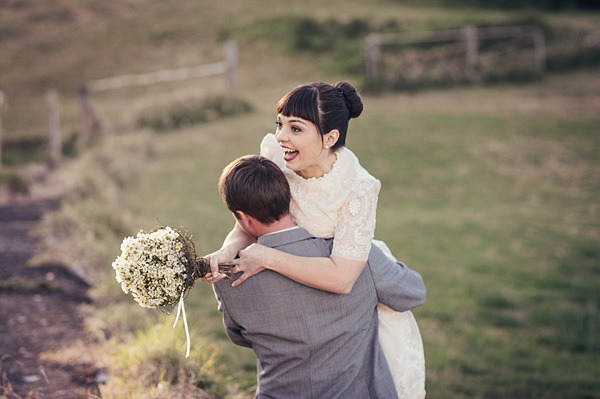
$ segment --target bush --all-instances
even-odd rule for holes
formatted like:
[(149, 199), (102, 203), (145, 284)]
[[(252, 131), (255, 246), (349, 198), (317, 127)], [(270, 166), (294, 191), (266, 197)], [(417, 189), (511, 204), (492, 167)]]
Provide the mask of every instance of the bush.
[(63, 263), (79, 276), (93, 285), (103, 285), (102, 279), (107, 277), (103, 267), (111, 262), (121, 240), (124, 235), (131, 233), (128, 228), (131, 215), (122, 208), (122, 200), (119, 190), (120, 186), (130, 183), (135, 179), (152, 153), (147, 135), (131, 135), (106, 140), (106, 141), (78, 158), (66, 163), (51, 176), (46, 184), (62, 202), (58, 210), (46, 213), (33, 232), (42, 242), (43, 251), (31, 260), (33, 264), (54, 263)]
[[(509, 9), (532, 9), (530, 8), (554, 11), (580, 9), (600, 9), (600, 4), (594, 0), (465, 0), (462, 3), (477, 7)], [(455, 6), (457, 1), (445, 1)]]
[(139, 127), (147, 127), (155, 131), (163, 131), (181, 128), (199, 123), (204, 123), (216, 120), (223, 117), (231, 116), (236, 114), (249, 112), (253, 109), (249, 103), (242, 100), (221, 96), (204, 99), (192, 98), (170, 104), (153, 106), (146, 109), (140, 113), (137, 119), (137, 123)]
[[(461, 43), (450, 44), (434, 43), (403, 45), (385, 45), (378, 63), (379, 78), (374, 82), (368, 82), (364, 90), (371, 91), (380, 91), (384, 89), (412, 92), (433, 87), (446, 87), (475, 84), (493, 84), (505, 82), (513, 82), (517, 83), (538, 81), (542, 79), (545, 71), (535, 67), (534, 63), (533, 46), (530, 40), (512, 43), (506, 40), (479, 40), (480, 62), (470, 70), (465, 67), (465, 51)], [(546, 71), (572, 70), (576, 68), (594, 66), (600, 64), (600, 43), (596, 32), (551, 24), (537, 17), (528, 17), (504, 23), (498, 26), (537, 26), (543, 31), (546, 42)], [(518, 48), (511, 48), (511, 44), (518, 44)], [(486, 51), (487, 48), (494, 48), (494, 52)]]
[(16, 171), (0, 170), (0, 186), (6, 185), (10, 193), (19, 194), (29, 194), (30, 181), (23, 174)]

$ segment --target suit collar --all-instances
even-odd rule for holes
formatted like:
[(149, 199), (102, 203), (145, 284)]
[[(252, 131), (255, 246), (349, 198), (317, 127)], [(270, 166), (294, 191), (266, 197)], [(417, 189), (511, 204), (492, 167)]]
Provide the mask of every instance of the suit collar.
[(258, 238), (258, 243), (267, 247), (273, 247), (292, 243), (308, 239), (314, 237), (302, 228), (298, 226), (298, 228), (274, 233), (262, 236)]

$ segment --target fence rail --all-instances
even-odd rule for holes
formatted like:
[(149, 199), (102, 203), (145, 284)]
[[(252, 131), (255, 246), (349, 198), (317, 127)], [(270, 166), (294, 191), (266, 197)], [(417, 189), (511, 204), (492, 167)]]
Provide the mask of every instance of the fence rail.
[[(160, 83), (180, 81), (219, 75), (224, 75), (225, 85), (225, 90), (228, 96), (233, 97), (237, 96), (237, 75), (238, 49), (235, 41), (231, 40), (224, 44), (222, 61), (198, 66), (156, 71), (148, 73), (124, 75), (90, 81), (82, 86), (79, 93), (80, 105), (82, 115), (81, 122), (81, 128), (78, 135), (76, 145), (79, 150), (83, 149), (90, 141), (95, 133), (102, 133), (102, 127), (99, 119), (95, 113), (90, 98), (90, 92), (98, 92), (130, 87), (151, 85)], [(48, 146), (52, 163), (56, 165), (60, 163), (62, 156), (61, 128), (60, 123), (60, 103), (59, 90), (51, 89), (46, 92), (45, 99), (49, 115), (48, 128)], [(3, 106), (5, 102), (5, 95), (0, 90), (0, 169), (2, 165), (2, 143), (3, 135), (2, 126)]]
[(238, 51), (236, 41), (228, 41), (224, 47), (224, 57), (223, 61), (198, 66), (164, 70), (141, 74), (131, 74), (96, 80), (91, 81), (86, 84), (87, 89), (93, 92), (104, 91), (129, 87), (144, 86), (168, 82), (172, 82), (224, 74), (226, 78), (226, 90), (229, 95), (234, 96), (237, 91), (237, 65)]
[[(369, 82), (377, 79), (379, 75), (379, 66), (382, 50), (382, 46), (396, 44), (413, 44), (455, 42), (462, 44), (464, 51), (464, 65), (467, 70), (475, 68), (482, 60), (481, 53), (479, 49), (479, 42), (483, 40), (504, 39), (512, 39), (509, 48), (517, 48), (532, 44), (534, 48), (534, 66), (541, 71), (546, 71), (546, 51), (545, 38), (542, 30), (536, 26), (518, 26), (478, 28), (471, 26), (466, 26), (460, 29), (418, 32), (410, 32), (395, 34), (371, 34), (365, 39), (364, 46), (366, 77)], [(483, 59), (494, 57), (494, 49), (488, 48)]]
[(224, 73), (226, 69), (224, 62), (216, 62), (218, 63), (209, 64), (196, 67), (190, 67), (178, 69), (164, 70), (150, 73), (133, 75), (125, 75), (109, 78), (91, 81), (87, 85), (90, 91), (104, 91), (128, 87), (139, 86), (144, 86), (161, 83), (178, 81), (209, 76)]

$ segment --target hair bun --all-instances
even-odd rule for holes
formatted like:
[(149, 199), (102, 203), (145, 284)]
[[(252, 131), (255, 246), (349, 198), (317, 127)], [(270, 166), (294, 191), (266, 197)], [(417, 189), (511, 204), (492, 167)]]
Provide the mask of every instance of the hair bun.
[(346, 82), (339, 82), (333, 85), (333, 87), (341, 91), (343, 95), (347, 105), (350, 112), (350, 118), (357, 118), (362, 113), (363, 109), (363, 104), (361, 98), (354, 87), (350, 83)]

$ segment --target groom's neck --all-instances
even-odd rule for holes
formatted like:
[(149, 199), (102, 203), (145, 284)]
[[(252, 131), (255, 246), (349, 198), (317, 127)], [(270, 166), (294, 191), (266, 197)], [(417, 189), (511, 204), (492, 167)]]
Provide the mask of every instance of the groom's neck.
[(268, 225), (262, 225), (259, 232), (259, 236), (267, 234), (273, 233), (291, 228), (297, 226), (289, 214), (276, 221)]

